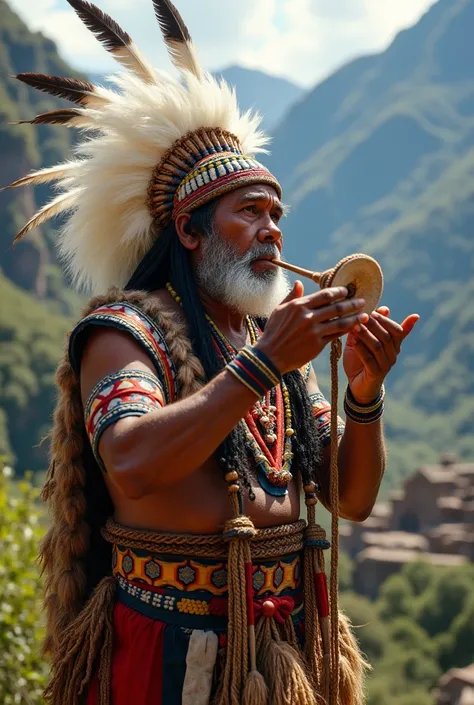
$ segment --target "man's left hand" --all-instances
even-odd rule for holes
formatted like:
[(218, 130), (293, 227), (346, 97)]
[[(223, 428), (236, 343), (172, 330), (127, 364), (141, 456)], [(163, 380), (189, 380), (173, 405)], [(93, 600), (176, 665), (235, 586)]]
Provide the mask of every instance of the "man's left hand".
[(386, 376), (396, 362), (401, 349), (402, 342), (411, 332), (419, 319), (418, 314), (411, 314), (400, 324), (389, 318), (390, 310), (383, 306), (371, 314), (369, 320), (366, 324), (358, 324), (349, 334), (344, 351), (343, 362), (345, 372), (348, 378), (350, 389), (356, 401), (362, 404), (370, 403), (378, 396)]

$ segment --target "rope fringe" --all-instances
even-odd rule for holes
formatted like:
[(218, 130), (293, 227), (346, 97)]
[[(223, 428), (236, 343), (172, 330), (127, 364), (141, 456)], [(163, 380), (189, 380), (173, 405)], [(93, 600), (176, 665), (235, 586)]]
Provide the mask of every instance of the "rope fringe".
[(53, 663), (52, 678), (44, 694), (44, 699), (52, 705), (80, 705), (82, 695), (92, 680), (94, 666), (100, 657), (99, 676), (99, 705), (110, 705), (110, 684), (113, 629), (113, 611), (115, 598), (116, 582), (113, 577), (106, 577), (98, 585), (89, 601), (75, 621), (63, 632), (58, 651), (63, 655)]

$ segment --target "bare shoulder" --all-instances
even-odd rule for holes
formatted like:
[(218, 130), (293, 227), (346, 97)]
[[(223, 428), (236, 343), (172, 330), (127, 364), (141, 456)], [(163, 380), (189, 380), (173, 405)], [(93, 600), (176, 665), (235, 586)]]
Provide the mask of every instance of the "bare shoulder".
[(154, 374), (155, 368), (151, 359), (144, 349), (126, 332), (112, 328), (100, 327), (91, 331), (89, 335), (82, 354), (80, 372), (82, 401), (85, 404), (94, 386), (102, 379), (108, 375), (121, 370), (131, 369), (147, 371)]
[[(87, 338), (81, 353), (80, 364), (81, 394), (83, 403), (85, 403), (95, 385), (106, 376), (122, 370), (139, 370), (156, 374), (156, 367), (152, 358), (147, 350), (138, 339), (125, 330), (109, 325), (97, 325), (90, 328), (87, 333)], [(172, 312), (179, 317), (183, 316), (180, 306), (173, 299), (166, 289), (160, 289), (149, 294), (160, 306), (164, 310)]]

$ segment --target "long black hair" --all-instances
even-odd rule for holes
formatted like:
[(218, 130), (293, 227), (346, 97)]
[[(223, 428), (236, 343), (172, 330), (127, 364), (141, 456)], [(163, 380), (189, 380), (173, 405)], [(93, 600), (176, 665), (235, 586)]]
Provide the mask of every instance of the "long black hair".
[[(168, 280), (179, 294), (194, 352), (202, 363), (207, 380), (211, 379), (221, 371), (224, 365), (214, 348), (208, 323), (199, 296), (188, 253), (177, 236), (174, 221), (162, 232), (138, 266), (125, 289), (151, 291), (162, 289)], [(296, 433), (293, 444), (293, 473), (299, 472), (305, 485), (312, 479), (319, 457), (320, 450), (311, 406), (302, 374), (297, 370), (283, 376), (288, 389), (292, 408), (293, 426)], [(251, 487), (249, 458), (242, 424), (238, 424), (217, 449), (217, 459), (224, 474), (232, 469), (237, 471), (252, 500), (254, 496)], [(206, 235), (212, 230), (216, 201), (212, 201), (192, 212), (188, 225), (189, 229)], [(264, 328), (266, 320), (259, 319), (259, 325)]]

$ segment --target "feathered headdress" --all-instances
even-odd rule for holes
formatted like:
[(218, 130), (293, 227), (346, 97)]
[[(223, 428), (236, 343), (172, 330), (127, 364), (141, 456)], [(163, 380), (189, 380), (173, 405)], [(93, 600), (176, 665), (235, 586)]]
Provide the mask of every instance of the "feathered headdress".
[(59, 124), (82, 129), (86, 136), (76, 149), (76, 159), (57, 166), (36, 171), (13, 183), (7, 188), (56, 182), (59, 194), (32, 217), (15, 238), (16, 243), (31, 230), (58, 214), (70, 213), (59, 235), (59, 250), (77, 287), (97, 293), (126, 283), (163, 228), (180, 212), (189, 212), (213, 198), (245, 184), (269, 183), (282, 195), (278, 181), (252, 155), (263, 151), (269, 139), (259, 130), (260, 116), (240, 113), (234, 90), (202, 69), (187, 28), (177, 10), (169, 0), (153, 0), (155, 12), (172, 61), (180, 72), (181, 82), (152, 68), (139, 51), (130, 36), (109, 16), (85, 0), (68, 0), (80, 18), (126, 71), (112, 78), (115, 90), (95, 86), (88, 82), (33, 73), (22, 73), (16, 77), (32, 87), (74, 102), (77, 107), (44, 113), (27, 122), (34, 124)]

